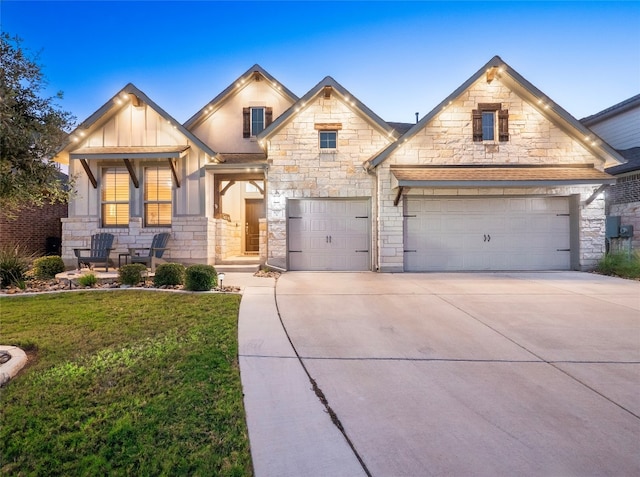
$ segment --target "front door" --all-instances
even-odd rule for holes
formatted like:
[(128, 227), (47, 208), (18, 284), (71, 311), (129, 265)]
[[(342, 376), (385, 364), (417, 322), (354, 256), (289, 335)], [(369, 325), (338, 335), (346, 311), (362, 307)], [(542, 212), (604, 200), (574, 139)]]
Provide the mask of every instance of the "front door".
[(245, 199), (245, 252), (250, 253), (255, 253), (259, 252), (259, 219), (265, 217), (264, 204), (264, 199)]

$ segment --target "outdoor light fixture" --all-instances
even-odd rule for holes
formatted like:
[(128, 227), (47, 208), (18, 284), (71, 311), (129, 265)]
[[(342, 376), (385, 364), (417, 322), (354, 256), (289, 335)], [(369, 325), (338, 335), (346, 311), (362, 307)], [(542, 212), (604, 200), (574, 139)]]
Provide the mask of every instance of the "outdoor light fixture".
[(225, 275), (224, 273), (220, 273), (218, 274), (219, 284), (219, 288), (222, 292), (223, 288), (223, 281), (225, 277)]

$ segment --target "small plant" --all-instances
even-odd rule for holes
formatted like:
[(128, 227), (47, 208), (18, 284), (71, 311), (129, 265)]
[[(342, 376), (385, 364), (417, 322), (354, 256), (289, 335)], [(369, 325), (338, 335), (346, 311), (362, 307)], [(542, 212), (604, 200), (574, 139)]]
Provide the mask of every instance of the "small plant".
[(65, 268), (64, 262), (60, 256), (45, 256), (35, 259), (33, 263), (34, 277), (41, 279), (50, 279), (54, 278), (56, 274), (64, 272)]
[(601, 274), (618, 276), (624, 278), (640, 278), (640, 253), (637, 252), (630, 254), (620, 251), (607, 254), (600, 261), (597, 266), (596, 271)]
[(25, 276), (34, 257), (34, 254), (30, 252), (27, 248), (19, 244), (4, 244), (0, 246), (0, 286), (5, 287), (11, 285), (17, 285), (24, 289), (24, 285)]
[(146, 265), (138, 263), (136, 264), (127, 264), (122, 266), (119, 270), (119, 280), (121, 284), (125, 285), (134, 286), (139, 284), (143, 280), (142, 273), (146, 271)]
[(78, 278), (78, 282), (81, 286), (88, 287), (92, 287), (96, 285), (97, 283), (97, 277), (92, 273), (88, 273), (90, 274), (85, 274), (81, 276)]
[(159, 265), (156, 269), (153, 281), (154, 286), (158, 287), (163, 286), (169, 286), (180, 285), (184, 284), (185, 268), (183, 265), (176, 263), (167, 263)]
[(210, 265), (193, 265), (186, 268), (185, 275), (185, 289), (192, 291), (209, 291), (217, 285), (217, 273), (214, 267)]

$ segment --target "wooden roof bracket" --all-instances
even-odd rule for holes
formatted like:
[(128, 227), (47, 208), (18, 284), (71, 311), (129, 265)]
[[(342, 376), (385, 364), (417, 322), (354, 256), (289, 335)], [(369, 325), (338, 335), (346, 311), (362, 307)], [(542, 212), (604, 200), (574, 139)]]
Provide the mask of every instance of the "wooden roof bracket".
[(139, 187), (139, 182), (132, 164), (130, 160), (130, 159), (127, 158), (123, 159), (135, 188), (138, 189)]
[(256, 181), (252, 180), (251, 180), (248, 182), (258, 189), (261, 194), (264, 195), (264, 190)]
[(590, 205), (599, 195), (607, 190), (610, 186), (609, 184), (603, 184), (594, 191), (589, 198), (588, 198), (582, 203), (583, 207), (586, 207)]
[(394, 200), (393, 206), (398, 206), (398, 204), (402, 195), (404, 188), (403, 186), (399, 186), (398, 189), (398, 191)]
[(89, 180), (92, 185), (94, 189), (97, 189), (97, 181), (88, 164), (86, 160), (87, 159), (81, 159), (79, 160), (87, 175)]
[(171, 169), (172, 175), (177, 188), (180, 188), (181, 186), (180, 180), (177, 173), (176, 164), (176, 160), (172, 158), (168, 158), (169, 165)]

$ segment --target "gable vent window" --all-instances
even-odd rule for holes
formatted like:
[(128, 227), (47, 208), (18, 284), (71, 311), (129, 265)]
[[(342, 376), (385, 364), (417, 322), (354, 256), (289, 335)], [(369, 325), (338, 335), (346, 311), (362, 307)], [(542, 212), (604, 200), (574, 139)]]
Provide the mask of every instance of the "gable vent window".
[(495, 141), (497, 135), (499, 142), (505, 142), (509, 140), (508, 109), (502, 109), (501, 103), (478, 103), (478, 109), (472, 110), (473, 142), (491, 141)]
[(264, 130), (267, 127), (271, 124), (273, 116), (272, 107), (247, 107), (243, 109), (243, 138), (249, 138), (254, 137)]
[(321, 151), (335, 150), (337, 147), (337, 131), (319, 131), (319, 144)]

